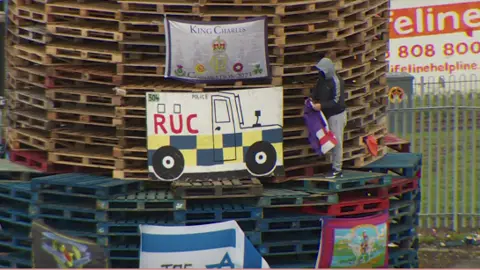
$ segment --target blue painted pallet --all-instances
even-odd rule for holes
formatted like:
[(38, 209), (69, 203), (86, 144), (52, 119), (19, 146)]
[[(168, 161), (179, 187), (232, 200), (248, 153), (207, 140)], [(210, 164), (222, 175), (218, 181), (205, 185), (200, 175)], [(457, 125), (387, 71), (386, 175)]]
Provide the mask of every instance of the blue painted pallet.
[(76, 206), (80, 206), (83, 208), (100, 210), (105, 211), (163, 211), (186, 210), (186, 201), (181, 199), (176, 199), (175, 200), (170, 190), (151, 190), (149, 191), (135, 191), (125, 194), (116, 195), (109, 199), (103, 199), (84, 197), (80, 200), (78, 198), (75, 194), (53, 194), (48, 192), (39, 191), (33, 195), (32, 201), (37, 204), (56, 204)]
[(0, 207), (0, 221), (12, 223), (21, 226), (26, 226), (30, 227), (31, 225), (31, 218), (27, 211), (19, 209), (10, 208), (6, 208), (2, 207), (1, 209)]
[(139, 255), (140, 245), (138, 244), (127, 244), (123, 245), (119, 245), (107, 247), (105, 250), (107, 257), (111, 259), (118, 260), (137, 260), (139, 259)]
[(401, 225), (406, 225), (410, 226), (415, 227), (419, 225), (419, 218), (418, 214), (415, 213), (414, 215), (405, 215), (395, 219), (391, 220), (390, 219), (390, 224)]
[[(176, 223), (172, 220), (153, 217), (149, 218), (130, 220), (122, 220), (106, 222), (100, 222), (96, 224), (97, 228), (96, 233), (100, 235), (134, 235), (138, 233), (138, 227), (140, 224), (147, 225), (175, 226), (194, 225), (199, 225), (213, 223), (214, 221), (207, 222), (193, 223)], [(257, 226), (258, 220), (256, 219), (249, 220), (238, 220), (237, 222), (244, 232), (253, 231), (257, 229), (258, 225)]]
[(389, 243), (398, 243), (406, 239), (408, 239), (412, 237), (417, 235), (417, 233), (416, 228), (412, 225), (414, 224), (390, 224), (389, 229)]
[(293, 262), (289, 264), (285, 263), (279, 264), (269, 264), (270, 268), (275, 269), (314, 269), (316, 264), (316, 261), (306, 261), (304, 262)]
[(290, 255), (297, 254), (314, 253), (314, 254), (318, 253), (319, 247), (319, 240), (321, 239), (302, 240), (288, 239), (283, 240), (285, 241), (277, 242), (263, 243), (256, 246), (257, 250), (263, 255)]
[(327, 205), (334, 204), (338, 202), (338, 194), (332, 193), (319, 193), (304, 191), (288, 189), (276, 188), (264, 188), (263, 195), (259, 199), (258, 205), (261, 207), (273, 208), (274, 207), (288, 207), (310, 205)]
[(126, 260), (118, 259), (120, 260), (114, 259), (110, 259), (110, 267), (113, 268), (120, 268), (129, 269), (127, 268), (138, 269), (139, 267), (139, 260)]
[(97, 204), (97, 209), (103, 209), (113, 211), (135, 211), (139, 210), (148, 211), (175, 210), (186, 210), (187, 201), (183, 199), (176, 199), (170, 190), (150, 190), (148, 191), (133, 192), (127, 195), (120, 195), (108, 200), (100, 200)]
[(1, 236), (0, 237), (0, 247), (4, 247), (17, 251), (31, 251), (32, 247), (32, 241), (29, 237), (25, 237), (12, 235), (6, 236), (8, 235), (3, 235)]
[(389, 212), (389, 216), (391, 220), (400, 218), (406, 215), (410, 215), (411, 216), (415, 215), (416, 211), (416, 205), (410, 201), (406, 201), (390, 200)]
[(318, 245), (319, 240), (321, 237), (321, 227), (316, 230), (302, 230), (282, 231), (258, 232), (262, 244), (277, 243), (282, 243), (286, 241), (307, 241), (316, 240)]
[(280, 212), (276, 215), (271, 215), (258, 221), (258, 231), (284, 231), (304, 229), (305, 230), (314, 230), (322, 227), (321, 226), (320, 217), (316, 215), (311, 215), (301, 214), (286, 212)]
[(66, 206), (48, 204), (50, 205), (32, 206), (30, 212), (33, 217), (38, 218), (47, 218), (68, 220), (72, 221), (96, 223), (99, 222), (106, 222), (110, 220), (120, 220), (136, 218), (142, 218), (152, 216), (159, 218), (162, 216), (166, 219), (173, 220), (183, 220), (185, 215), (184, 213), (172, 211), (157, 211), (153, 212), (149, 211), (148, 212), (136, 211), (118, 211), (112, 212), (100, 211), (93, 209), (83, 208), (79, 208), (71, 206), (67, 209)]
[(23, 253), (14, 253), (4, 254), (0, 255), (0, 268), (32, 268), (31, 257), (30, 253), (25, 253), (21, 252)]
[(307, 268), (308, 269), (314, 269), (316, 265), (317, 257), (318, 256), (315, 252), (310, 254), (305, 254), (283, 255), (263, 255), (264, 259), (269, 263), (270, 268), (295, 269), (301, 268), (303, 269)]
[[(301, 230), (295, 230), (286, 232), (284, 231), (264, 232), (252, 231), (248, 232), (244, 232), (246, 236), (252, 244), (257, 245), (268, 243), (281, 241), (284, 239), (320, 239), (321, 231), (319, 227), (318, 229), (313, 231)], [(109, 245), (128, 244), (140, 244), (140, 233), (137, 231), (132, 231), (137, 229), (139, 227), (133, 227), (131, 232), (102, 235), (97, 236), (96, 242), (103, 246)]]
[(417, 235), (416, 235), (409, 238), (403, 240), (398, 243), (397, 245), (399, 249), (406, 249), (419, 250), (419, 239)]
[(196, 204), (190, 207), (186, 210), (174, 211), (116, 211), (110, 212), (70, 206), (49, 204), (44, 205), (32, 206), (30, 212), (31, 215), (37, 218), (48, 218), (61, 219), (84, 222), (104, 222), (118, 220), (146, 219), (150, 217), (156, 219), (162, 218), (166, 220), (172, 220), (177, 224), (196, 223), (232, 220), (249, 220), (262, 218), (263, 209), (259, 207), (253, 207), (240, 204)]
[(140, 224), (147, 225), (175, 226), (177, 225), (171, 220), (164, 219), (160, 218), (153, 218), (149, 219), (124, 220), (115, 221), (107, 222), (101, 222), (97, 224), (97, 233), (100, 235), (138, 235), (139, 232), (138, 227)]
[(36, 192), (41, 191), (45, 193), (47, 192), (57, 194), (67, 194), (85, 197), (90, 197), (102, 199), (106, 199), (119, 194), (125, 194), (131, 191), (139, 191), (143, 190), (143, 181), (128, 181), (99, 176), (96, 176), (84, 174), (70, 173), (72, 174), (62, 174), (43, 177), (32, 179), (31, 186), (32, 184), (32, 191)]
[(330, 193), (334, 193), (355, 190), (364, 189), (387, 186), (391, 184), (392, 180), (392, 176), (388, 174), (357, 171), (345, 170), (343, 173), (343, 177), (338, 179), (329, 179), (321, 175), (310, 177), (302, 178), (290, 181), (281, 185), (288, 188), (305, 191), (321, 191)]
[(391, 200), (408, 201), (418, 201), (418, 195), (420, 191), (418, 190), (412, 190), (397, 196), (391, 197)]
[(422, 165), (422, 155), (415, 153), (388, 153), (383, 157), (361, 168), (363, 169), (367, 169), (374, 172), (385, 173), (391, 171), (403, 176), (408, 177), (415, 177), (420, 170)]
[(389, 267), (398, 268), (405, 268), (406, 265), (411, 266), (408, 268), (418, 268), (418, 252), (417, 250), (409, 249), (389, 248)]
[(214, 221), (235, 220), (240, 220), (261, 219), (263, 216), (263, 209), (259, 207), (241, 204), (196, 204), (192, 205), (189, 205), (185, 211), (175, 211), (175, 222), (200, 222), (205, 221), (210, 222)]
[(30, 184), (30, 182), (7, 181), (0, 181), (0, 198), (12, 199), (12, 200), (25, 202), (28, 203), (30, 202), (32, 194)]
[(29, 236), (31, 231), (29, 227), (21, 226), (8, 222), (1, 222), (0, 225), (1, 229), (0, 230), (0, 235), (3, 236), (12, 235), (20, 237), (27, 237)]

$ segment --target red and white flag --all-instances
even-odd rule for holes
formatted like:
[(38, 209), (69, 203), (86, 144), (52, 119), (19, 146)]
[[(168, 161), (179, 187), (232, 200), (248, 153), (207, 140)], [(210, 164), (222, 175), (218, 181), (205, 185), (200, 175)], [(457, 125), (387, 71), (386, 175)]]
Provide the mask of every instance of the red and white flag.
[(320, 129), (316, 132), (316, 136), (319, 141), (320, 145), (320, 149), (323, 154), (327, 153), (335, 147), (338, 143), (337, 139), (334, 133), (329, 129), (328, 122), (325, 117), (323, 113), (320, 110), (321, 121), (323, 121), (323, 125), (324, 127)]

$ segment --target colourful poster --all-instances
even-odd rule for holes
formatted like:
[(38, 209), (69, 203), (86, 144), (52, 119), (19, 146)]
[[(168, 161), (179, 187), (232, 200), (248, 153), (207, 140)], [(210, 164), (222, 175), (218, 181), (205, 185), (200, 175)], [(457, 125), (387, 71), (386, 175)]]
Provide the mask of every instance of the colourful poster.
[(72, 268), (109, 268), (109, 264), (105, 252), (104, 248), (90, 241), (80, 239), (68, 236), (58, 232), (52, 228), (38, 221), (32, 222), (32, 262), (33, 268), (59, 268), (63, 269)]
[(147, 135), (148, 165), (151, 178), (155, 180), (172, 181), (183, 179), (230, 179), (254, 176), (259, 177), (284, 175), (283, 160), (283, 87), (278, 87), (266, 88), (223, 91), (211, 93), (181, 93), (175, 92), (147, 93), (146, 107), (147, 111)]
[(388, 213), (373, 216), (358, 218), (348, 218), (324, 219), (320, 249), (317, 261), (317, 268), (383, 268), (388, 266), (388, 249), (387, 245), (388, 241)]

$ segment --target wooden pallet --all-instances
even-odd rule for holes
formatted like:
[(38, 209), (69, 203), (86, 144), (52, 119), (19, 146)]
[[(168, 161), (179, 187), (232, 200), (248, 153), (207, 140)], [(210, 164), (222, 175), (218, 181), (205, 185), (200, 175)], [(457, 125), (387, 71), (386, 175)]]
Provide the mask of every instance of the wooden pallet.
[(134, 180), (150, 180), (149, 176), (148, 171), (147, 169), (126, 169), (122, 170), (114, 170), (112, 176), (112, 177), (117, 179)]
[(146, 109), (144, 105), (140, 106), (136, 105), (138, 106), (127, 106), (117, 107), (115, 108), (115, 112), (116, 118), (133, 118), (146, 119)]
[(124, 158), (135, 159), (146, 160), (147, 158), (147, 150), (145, 146), (141, 147), (142, 146), (126, 148), (122, 148), (118, 146), (113, 149), (113, 156), (120, 159)]
[(47, 89), (45, 95), (50, 99), (54, 101), (84, 104), (94, 105), (113, 106), (117, 106), (121, 104), (120, 97), (116, 96), (114, 92), (109, 88), (57, 88), (53, 89)]
[(132, 76), (159, 77), (164, 77), (165, 73), (165, 58), (150, 58), (152, 59), (140, 60), (132, 60), (125, 63), (117, 64), (117, 74), (122, 75)]
[(165, 91), (192, 92), (198, 92), (203, 91), (203, 89), (194, 85), (184, 83), (175, 81), (160, 79), (141, 80), (137, 79), (131, 80), (131, 82), (126, 82), (119, 87), (117, 87), (114, 89), (117, 95), (122, 96), (128, 96), (130, 97), (141, 96), (145, 97), (145, 93), (153, 91), (158, 92)]
[(41, 67), (37, 66), (33, 66), (29, 67), (17, 67), (9, 70), (10, 76), (16, 80), (39, 88), (45, 88), (45, 75), (46, 77), (45, 69)]
[(127, 13), (129, 15), (122, 14), (123, 16), (122, 20), (119, 23), (119, 32), (123, 33), (146, 34), (165, 34), (164, 23), (163, 17), (158, 15), (141, 14), (141, 15), (137, 14), (133, 14)]
[(46, 54), (51, 55), (57, 57), (70, 59), (85, 60), (97, 62), (108, 63), (119, 63), (123, 61), (123, 57), (122, 53), (108, 45), (100, 45), (76, 44), (59, 42), (48, 44), (46, 48)]
[(45, 27), (43, 25), (25, 26), (18, 26), (18, 27), (12, 24), (13, 25), (8, 25), (7, 29), (9, 33), (15, 36), (25, 40), (31, 41), (37, 43), (43, 44), (43, 45), (51, 41), (51, 39), (47, 34)]
[(18, 44), (14, 46), (15, 54), (16, 57), (26, 60), (26, 61), (40, 65), (47, 65), (54, 64), (60, 62), (55, 59), (53, 59), (46, 54), (45, 51), (45, 47), (38, 45), (22, 45)]
[[(156, 55), (156, 57), (166, 54), (166, 44), (164, 36), (151, 36), (140, 34), (136, 34), (134, 38), (129, 38), (125, 37), (125, 39), (119, 42), (119, 48), (127, 59), (132, 60), (143, 58), (147, 58), (152, 55)], [(124, 34), (127, 36), (131, 36), (131, 34)]]
[(356, 157), (355, 159), (346, 161), (345, 163), (347, 167), (351, 167), (360, 168), (369, 164), (383, 157), (387, 152), (388, 151), (386, 146), (383, 146), (379, 145), (378, 148), (378, 155), (376, 156), (371, 155), (370, 153), (366, 153), (362, 156)]
[(85, 151), (79, 150), (74, 150), (69, 149), (65, 150), (58, 150), (54, 152), (49, 152), (48, 157), (49, 161), (57, 164), (61, 164), (77, 166), (94, 168), (111, 169), (111, 170), (115, 169), (115, 158), (111, 154), (107, 153), (101, 149)]
[(115, 135), (115, 132), (112, 130), (97, 130), (99, 129), (91, 130), (86, 129), (80, 130), (72, 128), (59, 128), (51, 131), (51, 138), (56, 141), (63, 142), (80, 143), (78, 144), (96, 145), (101, 146), (112, 147), (117, 145), (119, 140)]
[(44, 93), (42, 92), (44, 91), (14, 91), (10, 93), (10, 95), (14, 100), (14, 102), (18, 103), (22, 103), (28, 107), (34, 107), (36, 108), (45, 110), (53, 107), (53, 103), (46, 98)]
[(83, 82), (87, 83), (107, 85), (118, 85), (120, 82), (119, 78), (116, 73), (114, 67), (107, 65), (71, 65), (67, 66), (57, 66), (51, 67), (47, 69), (47, 74), (52, 77), (71, 80)]
[(184, 3), (177, 3), (170, 1), (170, 3), (160, 3), (155, 1), (141, 0), (120, 0), (121, 8), (122, 12), (127, 12), (145, 14), (156, 14), (181, 15), (200, 15), (200, 9), (198, 5), (191, 3), (192, 4)]
[(188, 182), (176, 181), (172, 183), (171, 187), (175, 197), (187, 199), (212, 198), (217, 198), (222, 197), (222, 198), (245, 197), (254, 197), (261, 196), (263, 192), (263, 186), (259, 180), (254, 178), (252, 179), (244, 179), (234, 180), (216, 181), (194, 182)]
[(408, 153), (410, 152), (410, 145), (411, 145), (410, 141), (403, 139), (398, 137), (393, 134), (387, 134), (385, 137), (385, 145), (391, 149), (392, 149), (399, 152)]
[(146, 155), (144, 156), (146, 157), (125, 157), (120, 159), (116, 159), (115, 164), (116, 169), (121, 170), (133, 170), (140, 169), (144, 170), (148, 169), (148, 161)]
[(24, 129), (20, 128), (16, 129), (12, 128), (8, 128), (8, 144), (10, 149), (14, 150), (27, 149), (31, 150), (32, 148), (40, 150), (48, 151), (50, 149), (50, 145), (49, 132), (47, 131), (42, 131), (31, 129)]
[(123, 39), (123, 34), (118, 31), (118, 27), (111, 25), (106, 24), (100, 25), (98, 23), (84, 22), (77, 23), (58, 23), (48, 24), (47, 27), (48, 31), (54, 35), (58, 36), (71, 37), (85, 39), (107, 41), (118, 41)]
[(99, 1), (94, 1), (86, 3), (81, 3), (70, 1), (57, 1), (59, 2), (48, 3), (46, 6), (46, 11), (49, 15), (48, 22), (59, 22), (71, 20), (73, 18), (87, 19), (92, 20), (106, 22), (116, 22), (119, 18), (119, 9), (120, 5), (111, 2)]
[(31, 21), (43, 24), (47, 22), (47, 17), (45, 12), (44, 5), (35, 3), (33, 3), (28, 5), (22, 6), (16, 6), (17, 12), (17, 16), (20, 18)]
[(79, 108), (69, 105), (71, 106), (64, 106), (61, 108), (56, 108), (49, 111), (47, 115), (49, 120), (52, 120), (58, 122), (73, 123), (90, 125), (110, 127), (114, 127), (114, 110), (110, 108), (89, 107), (87, 108)]
[(7, 115), (13, 122), (15, 128), (32, 128), (42, 130), (48, 130), (52, 129), (55, 125), (50, 121), (47, 118), (46, 112), (42, 110), (31, 108), (33, 109), (26, 109), (10, 111)]
[(114, 126), (121, 130), (127, 130), (142, 131), (146, 131), (145, 122), (145, 117), (141, 117), (135, 116), (137, 117), (133, 117), (123, 116), (125, 117), (117, 118), (113, 119), (113, 122)]

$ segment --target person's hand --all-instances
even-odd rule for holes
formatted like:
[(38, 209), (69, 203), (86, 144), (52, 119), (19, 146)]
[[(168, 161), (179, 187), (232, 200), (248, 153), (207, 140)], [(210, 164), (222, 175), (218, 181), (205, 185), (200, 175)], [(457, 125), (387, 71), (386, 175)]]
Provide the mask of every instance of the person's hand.
[(319, 103), (314, 103), (313, 106), (314, 109), (318, 111), (322, 110), (321, 109), (321, 104)]

